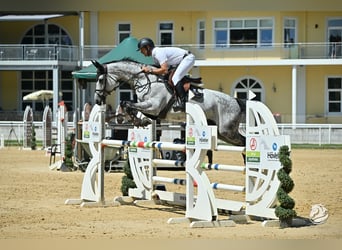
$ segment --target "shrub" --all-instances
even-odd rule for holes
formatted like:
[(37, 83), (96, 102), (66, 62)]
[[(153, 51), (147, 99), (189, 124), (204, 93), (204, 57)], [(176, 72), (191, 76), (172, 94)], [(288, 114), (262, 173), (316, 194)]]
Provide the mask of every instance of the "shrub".
[(294, 183), (289, 175), (292, 170), (292, 162), (290, 158), (289, 146), (284, 145), (280, 148), (279, 155), (279, 159), (283, 169), (278, 170), (277, 176), (280, 182), (280, 186), (277, 192), (277, 198), (280, 204), (276, 207), (275, 212), (276, 216), (280, 219), (280, 227), (284, 228), (292, 225), (292, 219), (296, 216), (296, 212), (293, 209), (295, 205), (295, 201), (288, 195), (294, 188)]

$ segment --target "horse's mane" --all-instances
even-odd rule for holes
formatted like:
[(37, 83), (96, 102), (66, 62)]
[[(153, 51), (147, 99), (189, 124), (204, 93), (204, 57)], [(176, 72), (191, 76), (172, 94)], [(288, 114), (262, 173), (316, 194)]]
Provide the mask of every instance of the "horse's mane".
[[(123, 58), (118, 60), (114, 60), (106, 63), (104, 64), (108, 64), (120, 62), (129, 62), (138, 64), (143, 65), (145, 64), (141, 62), (139, 62), (136, 60), (130, 57), (125, 57)], [(153, 66), (158, 67), (157, 65), (153, 64), (154, 65), (150, 65)]]

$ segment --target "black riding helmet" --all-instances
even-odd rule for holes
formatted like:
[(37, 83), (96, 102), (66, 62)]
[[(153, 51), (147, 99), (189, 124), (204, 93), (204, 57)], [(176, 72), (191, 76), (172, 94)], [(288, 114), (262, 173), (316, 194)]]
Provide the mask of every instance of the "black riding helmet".
[(138, 51), (142, 48), (147, 46), (151, 46), (150, 47), (152, 50), (155, 46), (153, 40), (149, 38), (142, 38), (138, 43), (138, 47), (137, 51)]

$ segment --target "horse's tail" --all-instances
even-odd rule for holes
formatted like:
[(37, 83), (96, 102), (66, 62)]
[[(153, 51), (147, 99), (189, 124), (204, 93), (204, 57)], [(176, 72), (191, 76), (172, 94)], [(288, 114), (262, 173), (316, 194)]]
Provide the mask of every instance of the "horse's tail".
[[(236, 101), (240, 108), (240, 112), (238, 116), (237, 114), (236, 121), (240, 124), (246, 123), (246, 109), (247, 101), (248, 100), (244, 99), (235, 98)], [(239, 135), (238, 137), (240, 142), (237, 144), (235, 145), (241, 146), (245, 146), (246, 142), (246, 137), (245, 139), (246, 133), (245, 129), (244, 129), (239, 126), (238, 131)]]

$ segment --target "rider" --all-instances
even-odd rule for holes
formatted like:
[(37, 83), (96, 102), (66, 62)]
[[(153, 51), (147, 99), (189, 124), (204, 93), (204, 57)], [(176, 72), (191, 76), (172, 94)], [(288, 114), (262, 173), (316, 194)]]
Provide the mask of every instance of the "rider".
[(154, 41), (149, 38), (142, 38), (138, 43), (138, 47), (137, 51), (139, 51), (146, 56), (152, 56), (156, 64), (160, 66), (160, 68), (154, 69), (146, 66), (142, 67), (142, 71), (146, 73), (150, 73), (160, 75), (167, 74), (169, 67), (177, 67), (172, 78), (173, 83), (175, 86), (176, 92), (180, 99), (180, 103), (174, 107), (175, 111), (180, 110), (185, 110), (186, 94), (183, 85), (181, 81), (184, 76), (190, 71), (193, 66), (195, 62), (195, 56), (189, 51), (176, 47), (155, 47)]

